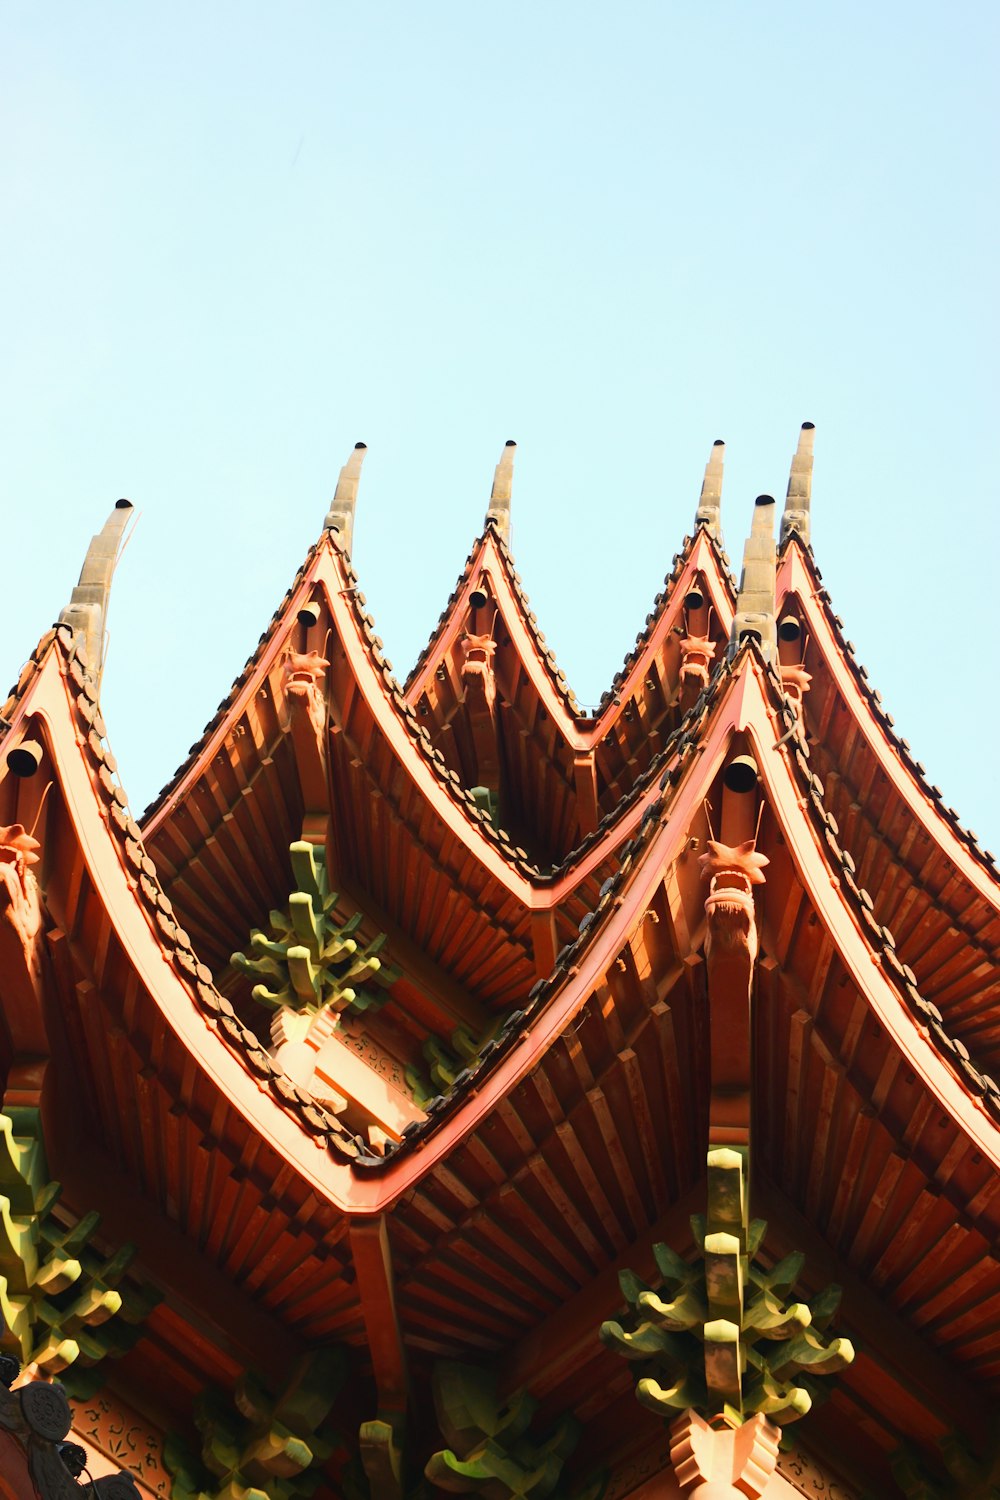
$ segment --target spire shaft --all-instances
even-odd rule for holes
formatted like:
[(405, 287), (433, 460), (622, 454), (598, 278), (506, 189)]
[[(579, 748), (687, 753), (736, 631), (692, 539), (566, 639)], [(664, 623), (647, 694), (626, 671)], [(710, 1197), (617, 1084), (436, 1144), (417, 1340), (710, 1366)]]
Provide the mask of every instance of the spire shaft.
[(367, 449), (366, 444), (358, 442), (340, 473), (334, 496), (324, 523), (325, 529), (335, 531), (346, 552), (351, 553), (355, 512), (361, 469)]
[(815, 429), (813, 423), (805, 422), (801, 428), (796, 452), (792, 462), (781, 526), (780, 539), (782, 546), (794, 533), (807, 547), (810, 543), (810, 517)]
[(59, 622), (70, 627), (83, 651), (87, 668), (95, 682), (99, 685), (104, 663), (106, 625), (112, 579), (120, 551), (123, 536), (132, 513), (132, 503), (126, 499), (119, 499), (100, 532), (93, 537), (87, 551), (78, 583), (73, 589), (69, 603), (60, 613)]
[(721, 505), (725, 444), (721, 439), (714, 442), (706, 468), (699, 502), (695, 518), (695, 528), (704, 527), (716, 541), (722, 542)]
[(513, 466), (516, 443), (512, 440), (507, 440), (495, 470), (489, 506), (486, 518), (486, 525), (492, 525), (505, 542), (510, 542), (510, 524)]
[(729, 655), (734, 656), (746, 638), (755, 638), (766, 661), (776, 660), (775, 591), (776, 553), (773, 528), (775, 502), (772, 496), (761, 495), (756, 498), (751, 532), (745, 543), (743, 564), (736, 610), (731, 633)]

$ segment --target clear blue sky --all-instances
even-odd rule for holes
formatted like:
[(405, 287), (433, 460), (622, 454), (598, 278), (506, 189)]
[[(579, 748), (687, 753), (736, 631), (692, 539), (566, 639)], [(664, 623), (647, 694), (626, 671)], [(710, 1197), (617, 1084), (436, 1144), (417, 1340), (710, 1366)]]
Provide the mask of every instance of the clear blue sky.
[(3, 668), (10, 677), (69, 595), (88, 540), (121, 494), (143, 513), (116, 579), (104, 700), (112, 743), (137, 810), (167, 778), (224, 695), (321, 525), (339, 468), (356, 439), (368, 442), (354, 557), (388, 651), (402, 677), (426, 638), (481, 523), (500, 446), (515, 437), (514, 553), (542, 625), (582, 702), (596, 702), (629, 646), (692, 518), (711, 441), (728, 440), (723, 522), (737, 563), (756, 492), (783, 493), (799, 423), (817, 423), (814, 547), (839, 611), (901, 731), (967, 822), (1000, 854), (996, 699), (997, 481), (992, 441), (997, 400), (997, 6), (984, 3), (504, 3), (89, 4), (8, 0), (0, 13), (0, 279), (3, 289), (1, 499), (6, 542)]

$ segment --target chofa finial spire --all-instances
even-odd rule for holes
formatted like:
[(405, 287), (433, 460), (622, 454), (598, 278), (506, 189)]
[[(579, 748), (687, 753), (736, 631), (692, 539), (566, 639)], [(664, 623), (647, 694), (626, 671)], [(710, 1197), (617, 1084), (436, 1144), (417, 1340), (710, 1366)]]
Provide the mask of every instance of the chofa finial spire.
[(745, 638), (755, 638), (766, 661), (776, 659), (775, 591), (776, 553), (773, 529), (775, 502), (771, 495), (760, 495), (756, 498), (751, 532), (745, 543), (743, 564), (736, 609), (731, 632), (729, 654), (734, 657)]
[(721, 502), (725, 445), (723, 440), (717, 439), (712, 447), (706, 469), (695, 519), (695, 528), (704, 527), (712, 537), (721, 543), (722, 539), (721, 512)]
[(796, 452), (793, 456), (780, 532), (780, 540), (783, 545), (794, 533), (807, 547), (810, 543), (810, 514), (815, 430), (813, 422), (804, 422), (801, 428)]
[(78, 642), (83, 645), (88, 671), (99, 686), (104, 663), (106, 625), (112, 579), (121, 549), (123, 536), (133, 511), (132, 502), (119, 498), (100, 532), (93, 537), (87, 551), (78, 583), (73, 589), (69, 603), (60, 613), (59, 622), (71, 628)]
[(340, 472), (334, 496), (324, 523), (325, 529), (334, 531), (347, 553), (351, 552), (356, 503), (362, 464), (367, 450), (367, 444), (358, 442)]
[(507, 440), (496, 467), (486, 519), (487, 525), (492, 524), (504, 541), (510, 542), (510, 520), (513, 466), (516, 444), (514, 440)]

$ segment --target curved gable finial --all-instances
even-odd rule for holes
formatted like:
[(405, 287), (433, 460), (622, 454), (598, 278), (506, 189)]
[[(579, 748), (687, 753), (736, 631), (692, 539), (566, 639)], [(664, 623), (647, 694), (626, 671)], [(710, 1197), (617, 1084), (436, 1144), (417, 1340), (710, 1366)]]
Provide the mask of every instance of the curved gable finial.
[(492, 525), (505, 542), (510, 543), (510, 519), (513, 467), (516, 444), (514, 440), (507, 440), (496, 467), (486, 519), (487, 525)]
[(780, 540), (782, 545), (793, 535), (797, 535), (806, 547), (810, 544), (810, 514), (815, 430), (813, 422), (804, 422), (801, 428), (796, 452), (793, 457), (781, 525)]
[(132, 503), (126, 499), (119, 499), (100, 532), (93, 537), (88, 547), (77, 585), (73, 588), (70, 600), (59, 616), (59, 623), (68, 625), (84, 649), (87, 667), (95, 682), (99, 684), (105, 655), (105, 634), (112, 579), (120, 552), (124, 534), (133, 510)]
[(353, 529), (357, 496), (362, 464), (367, 450), (367, 444), (358, 442), (340, 472), (334, 496), (325, 520), (324, 529), (335, 531), (346, 552), (350, 555), (353, 539)]
[(704, 527), (715, 540), (722, 543), (721, 504), (725, 443), (719, 438), (713, 445), (707, 465), (695, 518), (695, 528)]

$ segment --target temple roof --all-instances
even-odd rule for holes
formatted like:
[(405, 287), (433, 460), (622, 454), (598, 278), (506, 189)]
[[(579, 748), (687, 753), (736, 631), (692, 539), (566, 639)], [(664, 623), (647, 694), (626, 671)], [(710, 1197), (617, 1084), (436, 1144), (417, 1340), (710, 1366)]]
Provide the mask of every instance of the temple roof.
[[(799, 438), (777, 551), (771, 497), (759, 497), (737, 587), (718, 539), (721, 449), (711, 454), (694, 527), (615, 685), (592, 716), (581, 715), (544, 652), (507, 547), (513, 448), (501, 455), (485, 527), (430, 644), (403, 688), (389, 669), (348, 556), (363, 448), (345, 464), (327, 524), (243, 672), (185, 763), (140, 821), (130, 813), (97, 699), (108, 577), (88, 558), (87, 595), (41, 641), (0, 714), (4, 1102), (36, 1100), (73, 1209), (108, 1197), (109, 1170), (123, 1181), (143, 1264), (167, 1296), (149, 1324), (167, 1380), (229, 1379), (256, 1339), (271, 1340), (283, 1360), (324, 1339), (370, 1349), (379, 1388), (404, 1359), (497, 1357), (508, 1389), (529, 1378), (536, 1398), (585, 1419), (631, 1400), (631, 1382), (593, 1339), (593, 1325), (618, 1307), (617, 1268), (637, 1264), (654, 1237), (682, 1241), (704, 1177), (703, 1132), (712, 1105), (705, 851), (748, 843), (766, 870), (751, 904), (759, 940), (753, 980), (753, 1192), (773, 1228), (773, 1253), (807, 1248), (816, 1277), (845, 1284), (844, 1324), (863, 1352), (816, 1420), (819, 1443), (834, 1451), (849, 1430), (876, 1467), (903, 1437), (918, 1446), (951, 1427), (979, 1442), (1000, 1377), (992, 1329), (1000, 1312), (1000, 1276), (988, 1252), (1000, 1229), (1000, 884), (991, 861), (923, 777), (845, 642), (808, 544), (812, 427)], [(359, 950), (389, 957), (377, 1005), (329, 1024), (312, 1083), (292, 1076), (288, 1035), (271, 1029), (234, 954), (288, 901), (310, 849), (330, 883), (329, 917)], [(585, 1453), (595, 1464), (613, 1459), (619, 1424), (606, 1422)], [(396, 1286), (397, 1345), (379, 1320), (387, 1265)], [(188, 1374), (183, 1344), (209, 1299), (215, 1302)], [(114, 516), (94, 547), (113, 561), (121, 526)], [(129, 1215), (101, 1201), (113, 1227)]]

